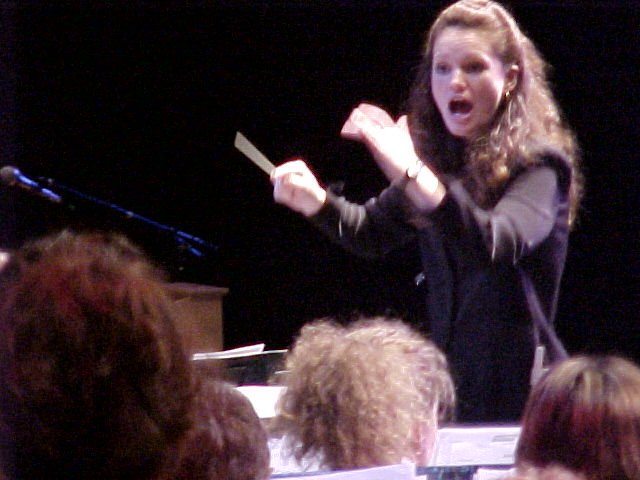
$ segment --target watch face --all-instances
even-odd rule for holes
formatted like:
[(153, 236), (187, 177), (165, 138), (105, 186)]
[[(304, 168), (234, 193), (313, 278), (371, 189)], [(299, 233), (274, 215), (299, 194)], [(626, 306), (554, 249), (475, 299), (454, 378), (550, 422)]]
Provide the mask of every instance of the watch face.
[(406, 172), (407, 177), (411, 179), (415, 179), (417, 177), (424, 165), (421, 161), (417, 161), (416, 163), (408, 168)]

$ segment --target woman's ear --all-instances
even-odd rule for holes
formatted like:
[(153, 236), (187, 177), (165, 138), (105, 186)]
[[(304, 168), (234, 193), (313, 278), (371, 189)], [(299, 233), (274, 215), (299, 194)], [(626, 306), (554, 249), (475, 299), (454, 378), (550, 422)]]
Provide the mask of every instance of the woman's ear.
[(520, 72), (519, 66), (515, 64), (511, 64), (508, 68), (505, 74), (504, 95), (507, 97), (514, 91), (518, 83)]

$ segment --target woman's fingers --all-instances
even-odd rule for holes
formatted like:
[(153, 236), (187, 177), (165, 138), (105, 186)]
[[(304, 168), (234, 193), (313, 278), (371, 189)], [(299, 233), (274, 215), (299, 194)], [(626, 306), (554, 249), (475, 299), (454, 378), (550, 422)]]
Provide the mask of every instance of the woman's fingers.
[(342, 137), (347, 139), (360, 141), (362, 140), (360, 126), (361, 118), (362, 114), (357, 107), (350, 113), (349, 117), (344, 124), (342, 128), (340, 133)]
[(362, 141), (362, 128), (394, 127), (396, 123), (386, 111), (377, 106), (365, 103), (361, 103), (359, 106), (353, 109), (349, 117), (343, 126), (341, 132), (341, 136), (348, 139)]
[(393, 118), (383, 109), (377, 106), (370, 104), (362, 103), (358, 106), (358, 110), (367, 117), (374, 123), (381, 127), (388, 127), (395, 126), (396, 122), (394, 122)]
[(396, 126), (407, 132), (409, 132), (408, 121), (407, 115), (403, 115), (398, 118), (399, 119), (395, 122)]
[(284, 205), (307, 216), (315, 214), (322, 206), (326, 198), (326, 192), (319, 184), (316, 178), (306, 164), (301, 160), (294, 160), (278, 166), (272, 173), (271, 180), (274, 186), (274, 191), (273, 195), (276, 202)]

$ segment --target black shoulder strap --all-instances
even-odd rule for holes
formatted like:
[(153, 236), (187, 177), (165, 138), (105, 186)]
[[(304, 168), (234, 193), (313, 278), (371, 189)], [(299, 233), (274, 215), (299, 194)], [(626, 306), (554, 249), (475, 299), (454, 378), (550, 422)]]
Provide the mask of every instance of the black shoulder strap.
[(553, 327), (548, 321), (542, 310), (536, 291), (528, 275), (521, 269), (519, 269), (520, 278), (533, 320), (534, 326), (538, 340), (541, 332), (546, 341), (542, 341), (548, 348), (551, 354), (551, 360), (555, 362), (561, 360), (568, 358), (569, 356), (564, 346), (558, 337)]

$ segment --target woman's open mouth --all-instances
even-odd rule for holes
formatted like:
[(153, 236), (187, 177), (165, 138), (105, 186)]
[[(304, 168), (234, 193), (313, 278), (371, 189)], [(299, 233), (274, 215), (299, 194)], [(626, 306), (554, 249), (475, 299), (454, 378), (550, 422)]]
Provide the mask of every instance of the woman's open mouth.
[(472, 103), (466, 100), (462, 99), (452, 99), (449, 103), (449, 110), (452, 115), (457, 116), (464, 116), (468, 115), (471, 111), (473, 107)]

